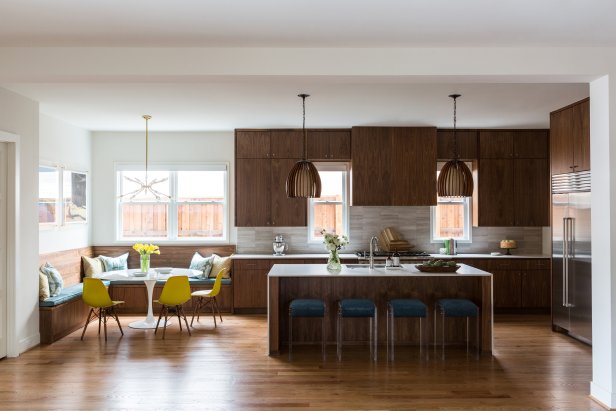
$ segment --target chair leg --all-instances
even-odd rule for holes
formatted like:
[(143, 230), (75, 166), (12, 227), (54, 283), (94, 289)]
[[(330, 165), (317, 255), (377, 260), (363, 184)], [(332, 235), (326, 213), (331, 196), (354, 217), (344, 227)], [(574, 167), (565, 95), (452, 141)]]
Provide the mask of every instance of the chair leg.
[(115, 319), (121, 332), (122, 337), (124, 335), (123, 330), (118, 318), (115, 308), (115, 306), (112, 307), (112, 312)]
[(162, 339), (165, 339), (166, 330), (167, 326), (168, 316), (168, 306), (165, 305), (164, 308), (164, 312), (165, 322), (163, 330), (163, 335)]
[[(195, 302), (195, 307), (193, 311), (193, 313), (190, 325), (192, 328), (195, 317), (195, 315), (198, 315), (198, 310), (200, 309), (202, 297), (198, 297), (196, 303)], [(198, 321), (198, 318), (197, 319)]]
[(98, 317), (98, 335), (100, 335), (101, 329), (101, 323), (102, 319), (101, 316), (101, 312), (99, 308)]
[(81, 336), (81, 340), (83, 340), (86, 330), (89, 324), (92, 313), (94, 310), (94, 308), (91, 308), (89, 312), (88, 316), (85, 323), (83, 331)]
[(162, 313), (163, 315), (164, 306), (161, 306), (161, 308), (158, 319), (156, 324), (155, 333), (156, 334), (158, 330), (160, 321), (161, 321)]
[(178, 306), (178, 307), (181, 312), (181, 314), (184, 320), (186, 326), (187, 332), (188, 330), (189, 336), (193, 335), (191, 333), (190, 327), (188, 325), (187, 319), (182, 306)]
[[(216, 316), (215, 308), (214, 304), (215, 300), (211, 299), (210, 300), (210, 304), (213, 317), (215, 328), (216, 328), (217, 326), (216, 321), (217, 323)], [(214, 296), (213, 298), (215, 298)]]
[(176, 315), (178, 318), (180, 333), (182, 330), (182, 320), (180, 316), (180, 310), (178, 305), (175, 306)]
[(101, 308), (101, 314), (103, 317), (104, 328), (104, 332), (105, 342), (107, 341), (107, 309), (105, 308)]
[(218, 313), (221, 323), (223, 322), (223, 319), (219, 309), (219, 304), (218, 304), (216, 296), (214, 296), (213, 299), (213, 301), (216, 307), (216, 310)]

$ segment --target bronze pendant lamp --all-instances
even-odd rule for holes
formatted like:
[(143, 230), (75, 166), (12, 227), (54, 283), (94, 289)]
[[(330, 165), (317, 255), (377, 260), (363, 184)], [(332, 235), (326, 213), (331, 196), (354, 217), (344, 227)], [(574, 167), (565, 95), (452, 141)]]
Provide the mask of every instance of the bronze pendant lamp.
[(302, 126), (304, 142), (304, 151), (303, 160), (297, 162), (293, 167), (289, 173), (286, 182), (286, 189), (287, 197), (292, 198), (319, 198), (321, 195), (321, 180), (318, 171), (312, 162), (306, 160), (307, 154), (307, 131), (305, 127), (305, 101), (309, 94), (299, 94), (298, 97), (302, 98), (303, 110), (303, 126)]
[(446, 163), (442, 168), (439, 174), (437, 184), (437, 195), (440, 197), (472, 197), (474, 185), (472, 174), (467, 165), (458, 158), (456, 128), (456, 100), (461, 94), (453, 94), (448, 96), (454, 100), (454, 115), (453, 119), (454, 123), (453, 133), (454, 149), (454, 158)]

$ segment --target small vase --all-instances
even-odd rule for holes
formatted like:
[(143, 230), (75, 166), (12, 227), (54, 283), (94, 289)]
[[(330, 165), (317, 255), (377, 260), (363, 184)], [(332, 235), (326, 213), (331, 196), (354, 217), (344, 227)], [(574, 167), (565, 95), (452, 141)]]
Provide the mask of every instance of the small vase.
[(150, 266), (150, 255), (148, 254), (144, 254), (140, 256), (140, 271), (145, 273), (149, 272)]
[(328, 272), (336, 274), (340, 272), (342, 267), (341, 268), (340, 258), (338, 252), (338, 250), (332, 250), (334, 251), (330, 251), (330, 254), (328, 259), (327, 268)]

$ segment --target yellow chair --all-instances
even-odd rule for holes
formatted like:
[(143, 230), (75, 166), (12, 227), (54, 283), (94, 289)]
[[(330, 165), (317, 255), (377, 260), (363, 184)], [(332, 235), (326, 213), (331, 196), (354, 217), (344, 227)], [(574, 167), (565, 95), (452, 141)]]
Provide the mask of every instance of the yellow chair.
[(105, 341), (107, 341), (107, 316), (110, 315), (115, 319), (123, 336), (123, 331), (114, 307), (125, 302), (123, 301), (112, 301), (107, 289), (104, 284), (100, 279), (92, 278), (84, 278), (82, 299), (87, 305), (91, 307), (80, 339), (83, 340), (85, 333), (93, 315), (98, 318), (98, 333), (100, 336), (101, 321), (104, 323), (104, 329)]
[(174, 307), (178, 318), (180, 330), (182, 330), (181, 318), (183, 316), (189, 335), (192, 335), (185, 315), (182, 306), (186, 302), (191, 299), (191, 291), (189, 281), (187, 276), (171, 276), (164, 285), (160, 298), (154, 301), (162, 305), (156, 326), (155, 335), (158, 329), (159, 325), (164, 312), (165, 320), (165, 326), (163, 329), (163, 340), (165, 337), (166, 324), (168, 317), (169, 307)]
[(221, 290), (222, 279), (224, 275), (229, 270), (223, 269), (217, 274), (212, 290), (200, 290), (192, 293), (192, 297), (197, 297), (197, 300), (191, 322), (191, 327), (197, 314), (197, 321), (199, 321), (200, 314), (199, 310), (205, 308), (209, 305), (211, 308), (215, 326), (216, 328), (216, 313), (217, 311), (221, 322), (223, 322), (223, 320), (219, 310), (219, 306), (217, 302), (217, 296)]

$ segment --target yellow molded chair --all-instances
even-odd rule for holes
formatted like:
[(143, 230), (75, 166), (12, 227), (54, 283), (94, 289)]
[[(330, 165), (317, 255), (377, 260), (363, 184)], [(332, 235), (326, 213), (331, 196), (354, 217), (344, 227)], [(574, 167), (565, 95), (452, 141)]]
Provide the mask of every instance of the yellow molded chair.
[[(157, 332), (163, 313), (165, 318), (165, 326), (168, 318), (169, 307), (174, 307), (178, 318), (180, 330), (182, 330), (181, 318), (183, 316), (189, 335), (192, 335), (185, 315), (182, 306), (186, 302), (191, 299), (191, 291), (189, 281), (187, 276), (172, 276), (167, 281), (164, 286), (160, 296), (155, 302), (162, 304), (162, 306), (157, 323), (155, 333)], [(163, 340), (165, 336), (166, 325), (163, 329)]]
[(85, 303), (91, 307), (82, 333), (81, 340), (83, 340), (86, 330), (91, 320), (97, 317), (99, 325), (98, 328), (98, 333), (100, 336), (101, 322), (103, 322), (104, 328), (105, 341), (107, 341), (107, 316), (110, 315), (115, 319), (123, 336), (123, 331), (119, 321), (114, 307), (125, 302), (123, 301), (112, 301), (107, 289), (104, 284), (100, 279), (85, 277), (83, 283), (83, 291), (82, 298)]
[(224, 275), (229, 270), (223, 269), (217, 274), (212, 290), (200, 290), (192, 293), (192, 297), (197, 297), (197, 300), (191, 322), (192, 327), (196, 314), (199, 322), (200, 310), (205, 308), (209, 305), (211, 308), (215, 326), (216, 328), (216, 313), (217, 311), (221, 322), (223, 322), (223, 320), (219, 310), (219, 306), (217, 302), (217, 296), (220, 292), (221, 288), (222, 279)]

